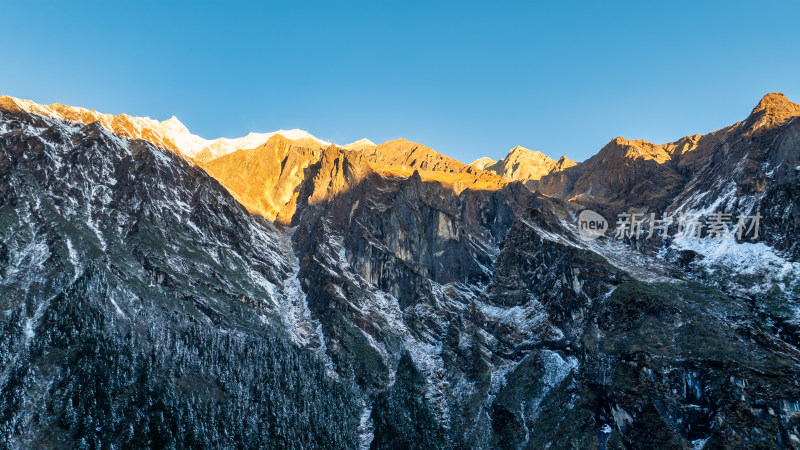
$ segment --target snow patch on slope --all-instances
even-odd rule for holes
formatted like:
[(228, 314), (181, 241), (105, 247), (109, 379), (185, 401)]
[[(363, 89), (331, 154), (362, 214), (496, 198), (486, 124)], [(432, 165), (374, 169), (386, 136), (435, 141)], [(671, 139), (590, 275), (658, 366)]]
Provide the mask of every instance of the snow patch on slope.
[[(768, 292), (773, 286), (777, 287), (782, 291), (800, 281), (800, 263), (790, 261), (783, 257), (773, 248), (761, 242), (752, 243), (746, 242), (738, 243), (732, 235), (721, 239), (695, 238), (686, 238), (676, 239), (673, 243), (674, 248), (681, 250), (690, 250), (704, 256), (697, 264), (713, 274), (746, 275), (751, 280), (754, 275), (761, 281), (740, 287), (744, 293), (754, 294)], [(737, 276), (732, 276), (730, 280), (736, 280)]]

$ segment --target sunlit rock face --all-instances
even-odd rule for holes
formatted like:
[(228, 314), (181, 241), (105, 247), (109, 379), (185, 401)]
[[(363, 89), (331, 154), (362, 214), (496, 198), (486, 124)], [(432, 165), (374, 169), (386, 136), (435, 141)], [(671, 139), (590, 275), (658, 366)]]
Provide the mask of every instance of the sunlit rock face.
[(390, 167), (396, 167), (408, 170), (419, 170), (449, 173), (457, 172), (466, 167), (463, 163), (443, 155), (423, 145), (411, 142), (404, 139), (399, 139), (365, 149), (364, 154), (367, 159), (376, 165)]
[(263, 216), (270, 220), (288, 224), (296, 211), (298, 197), (297, 188), (304, 181), (310, 165), (316, 164), (322, 156), (323, 149), (287, 139), (277, 134), (262, 145), (252, 149), (237, 151), (205, 163), (204, 167), (208, 173), (221, 182), (235, 198), (252, 212)]
[[(795, 221), (798, 156), (797, 105), (770, 93), (745, 121), (710, 134), (661, 145), (616, 138), (583, 164), (557, 160), (517, 147), (504, 160), (467, 165), (405, 139), (376, 145), (366, 139), (339, 147), (294, 130), (225, 141), (208, 141), (190, 134), (176, 119), (161, 122), (0, 97), (0, 285), (4, 298), (0, 320), (0, 440), (4, 447), (106, 447), (539, 448), (735, 447), (788, 446), (797, 439), (800, 374), (795, 346), (800, 344)], [(772, 237), (756, 244), (724, 241), (715, 244), (662, 240), (644, 246), (603, 237), (589, 242), (578, 237), (575, 218), (587, 205), (605, 213), (647, 207), (679, 212), (729, 206), (781, 211), (768, 225)], [(736, 269), (722, 270), (725, 255), (751, 261)]]
[(540, 152), (536, 151), (532, 151), (520, 146), (517, 146), (510, 150), (507, 156), (499, 161), (487, 165), (482, 169), (494, 172), (509, 180), (526, 182), (539, 180), (545, 175), (555, 172), (561, 171), (576, 164), (564, 156), (557, 161), (552, 159)]

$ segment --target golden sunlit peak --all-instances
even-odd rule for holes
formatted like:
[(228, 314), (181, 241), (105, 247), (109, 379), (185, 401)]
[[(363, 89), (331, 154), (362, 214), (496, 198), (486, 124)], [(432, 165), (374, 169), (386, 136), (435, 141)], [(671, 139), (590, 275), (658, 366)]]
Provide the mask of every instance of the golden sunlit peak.
[(800, 115), (800, 104), (791, 102), (783, 93), (767, 93), (760, 101), (753, 111), (752, 114), (763, 112), (769, 115), (772, 115), (784, 118), (794, 117), (795, 116)]

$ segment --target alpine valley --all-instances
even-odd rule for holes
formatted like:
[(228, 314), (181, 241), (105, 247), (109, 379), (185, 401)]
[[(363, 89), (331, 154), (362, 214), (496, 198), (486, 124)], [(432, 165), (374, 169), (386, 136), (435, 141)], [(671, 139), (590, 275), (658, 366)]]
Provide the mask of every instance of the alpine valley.
[[(298, 129), (209, 141), (192, 134), (176, 118), (160, 121), (0, 96), (0, 448), (421, 448), (800, 448), (800, 107), (781, 94), (767, 94), (744, 120), (709, 134), (689, 136), (663, 145), (617, 137), (581, 164), (515, 146), (500, 162), (483, 158), (468, 165), (404, 139), (377, 144), (365, 139), (340, 147)], [(674, 218), (717, 213), (762, 217), (758, 239), (730, 233), (714, 238), (665, 233), (648, 239), (580, 238), (577, 214), (589, 207), (614, 223), (620, 213), (653, 212)]]

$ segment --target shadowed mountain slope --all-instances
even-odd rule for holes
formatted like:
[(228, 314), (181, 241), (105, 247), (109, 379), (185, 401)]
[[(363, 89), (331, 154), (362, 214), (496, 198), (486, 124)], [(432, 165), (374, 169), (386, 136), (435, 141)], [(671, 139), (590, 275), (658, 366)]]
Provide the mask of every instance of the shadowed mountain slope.
[[(799, 426), (796, 401), (800, 396), (800, 322), (792, 261), (776, 279), (752, 272), (721, 276), (699, 262), (683, 263), (666, 241), (663, 254), (637, 249), (614, 239), (580, 240), (574, 224), (583, 197), (611, 208), (628, 208), (615, 189), (627, 190), (633, 203), (655, 198), (667, 205), (686, 188), (647, 184), (644, 180), (695, 180), (711, 166), (742, 155), (767, 164), (762, 191), (756, 176), (745, 196), (795, 182), (783, 169), (797, 157), (793, 108), (776, 96), (741, 124), (707, 136), (689, 138), (664, 146), (616, 138), (591, 160), (542, 177), (537, 184), (566, 192), (573, 202), (532, 192), (526, 185), (451, 159), (404, 140), (350, 150), (273, 136), (261, 145), (201, 163), (207, 172), (170, 148), (111, 133), (106, 124), (63, 121), (0, 104), (0, 283), (4, 296), (0, 350), (0, 438), (5, 446), (112, 446), (366, 448), (524, 448), (755, 447), (794, 442)], [(707, 172), (712, 187), (727, 176), (742, 184), (750, 178), (733, 170)], [(751, 293), (740, 285), (760, 276), (771, 284)], [(761, 204), (791, 205), (785, 197), (763, 195)], [(702, 208), (702, 198), (689, 196), (691, 208)]]

